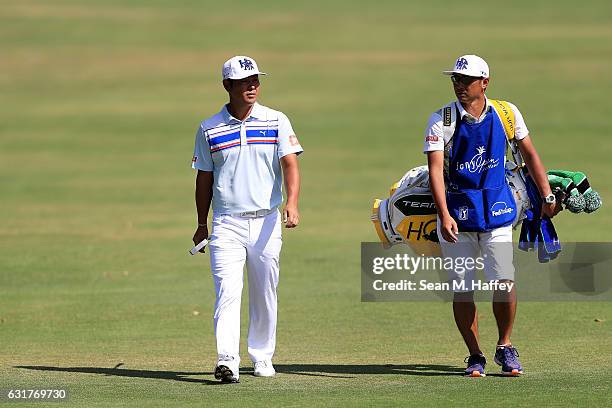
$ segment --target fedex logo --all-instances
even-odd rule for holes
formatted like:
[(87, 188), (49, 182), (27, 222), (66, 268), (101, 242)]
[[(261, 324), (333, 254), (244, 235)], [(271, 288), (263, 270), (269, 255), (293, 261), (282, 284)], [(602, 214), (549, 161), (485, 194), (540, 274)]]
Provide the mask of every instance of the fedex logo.
[(499, 216), (504, 214), (508, 214), (513, 212), (512, 208), (508, 206), (506, 202), (496, 202), (491, 206), (491, 210), (492, 216)]

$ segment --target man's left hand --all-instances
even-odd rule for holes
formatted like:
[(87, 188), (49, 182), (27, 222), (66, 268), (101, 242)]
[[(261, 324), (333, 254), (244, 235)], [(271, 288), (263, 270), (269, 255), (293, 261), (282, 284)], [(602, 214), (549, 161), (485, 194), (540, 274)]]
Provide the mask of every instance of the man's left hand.
[(296, 227), (299, 223), (299, 211), (297, 205), (287, 204), (283, 211), (283, 221), (286, 225), (285, 224), (286, 228), (292, 228)]

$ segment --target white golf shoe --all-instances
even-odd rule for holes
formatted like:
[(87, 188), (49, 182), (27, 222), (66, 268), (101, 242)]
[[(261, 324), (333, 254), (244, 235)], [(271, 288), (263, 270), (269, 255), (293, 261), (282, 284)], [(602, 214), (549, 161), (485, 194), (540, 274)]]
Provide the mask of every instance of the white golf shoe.
[(264, 361), (259, 361), (254, 363), (254, 376), (261, 377), (271, 377), (275, 375), (276, 373), (271, 361), (267, 361), (263, 360)]

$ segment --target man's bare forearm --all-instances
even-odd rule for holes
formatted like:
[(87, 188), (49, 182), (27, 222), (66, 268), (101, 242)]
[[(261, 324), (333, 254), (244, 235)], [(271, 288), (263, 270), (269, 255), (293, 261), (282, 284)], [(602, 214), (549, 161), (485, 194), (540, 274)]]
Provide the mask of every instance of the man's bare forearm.
[(281, 162), (287, 198), (287, 205), (293, 205), (297, 206), (298, 204), (300, 188), (300, 178), (299, 167), (297, 157), (295, 154), (290, 154), (281, 158)]
[(430, 184), (430, 188), (437, 210), (439, 218), (444, 218), (450, 216), (447, 206), (444, 180), (443, 173), (443, 152), (438, 151), (428, 153), (428, 164)]
[(529, 136), (526, 137), (526, 138), (518, 142), (520, 150), (531, 177), (535, 183), (542, 197), (544, 197), (551, 194), (551, 190), (545, 168), (534, 146), (533, 145)]
[(200, 171), (199, 169), (196, 179), (195, 199), (197, 212), (198, 224), (206, 224), (211, 203), (213, 190), (212, 191), (214, 177), (213, 176), (213, 172)]

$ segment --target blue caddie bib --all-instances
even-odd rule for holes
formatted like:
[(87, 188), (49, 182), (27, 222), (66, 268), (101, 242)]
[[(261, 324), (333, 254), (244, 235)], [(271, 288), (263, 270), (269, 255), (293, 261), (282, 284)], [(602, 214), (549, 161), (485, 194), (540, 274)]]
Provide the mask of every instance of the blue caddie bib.
[(486, 115), (483, 121), (476, 123), (468, 123), (459, 119), (452, 139), (452, 145), (449, 155), (449, 161), (446, 200), (450, 215), (457, 221), (459, 231), (468, 232), (482, 232), (505, 226), (511, 225), (516, 215), (516, 205), (510, 188), (505, 177), (505, 157), (506, 137), (502, 123), (495, 113), (491, 110)]

